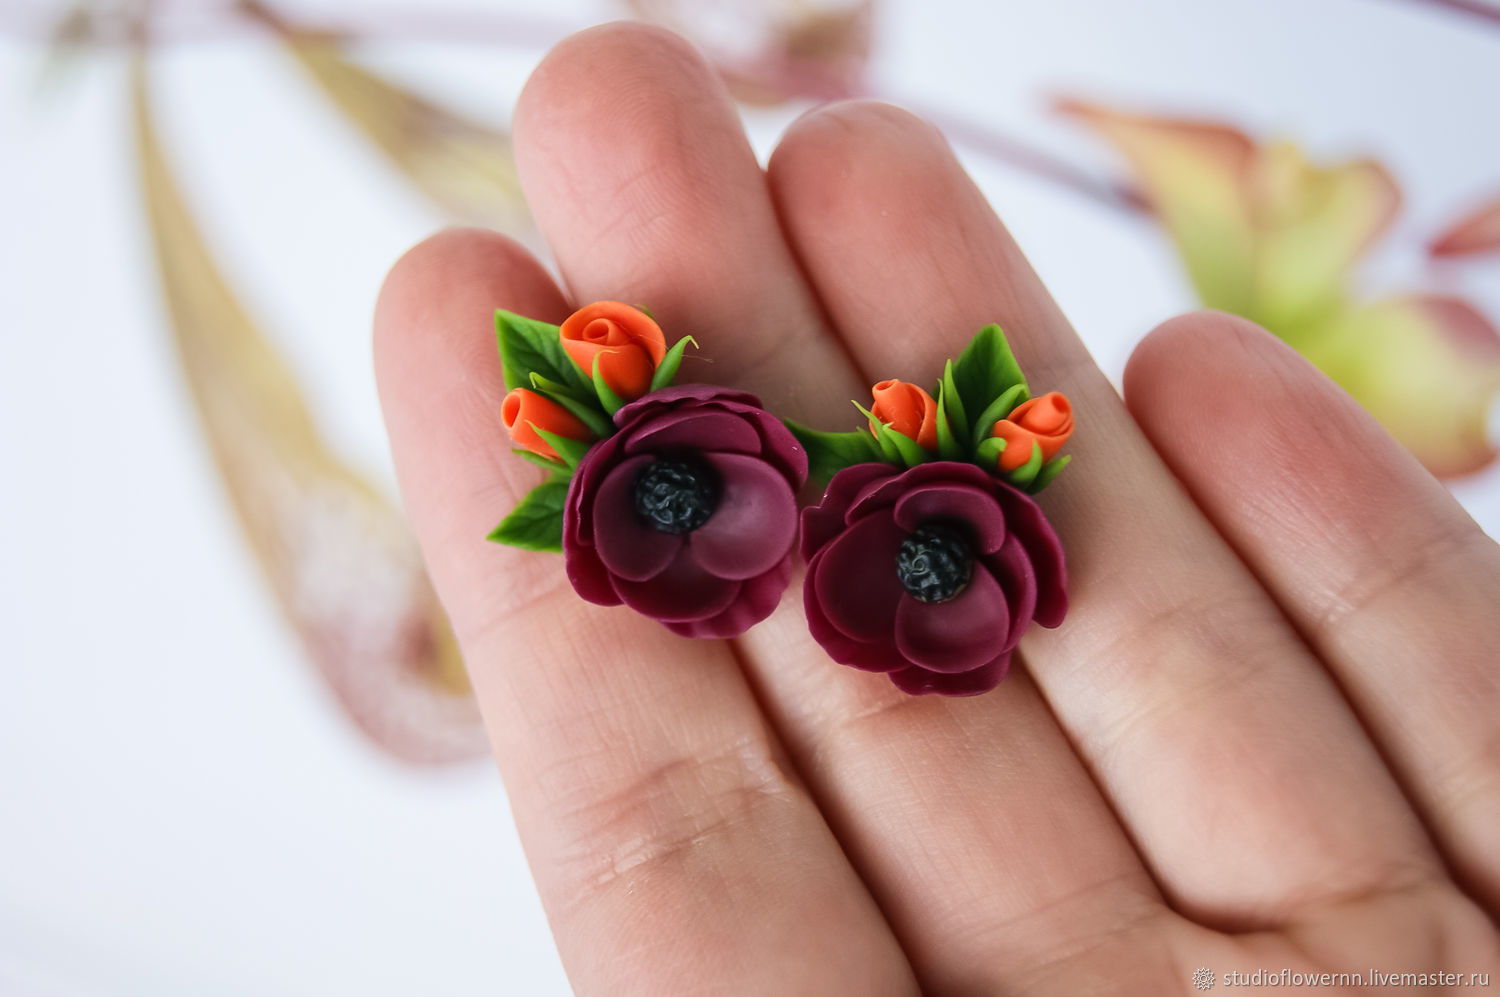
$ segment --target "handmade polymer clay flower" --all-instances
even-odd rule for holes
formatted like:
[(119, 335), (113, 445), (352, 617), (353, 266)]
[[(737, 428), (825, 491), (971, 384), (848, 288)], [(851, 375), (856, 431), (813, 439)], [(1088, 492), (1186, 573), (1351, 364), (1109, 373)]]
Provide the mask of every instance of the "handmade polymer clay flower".
[(492, 540), (534, 550), (562, 551), (569, 580), (583, 599), (602, 605), (626, 605), (685, 636), (724, 638), (738, 635), (773, 612), (789, 581), (797, 521), (796, 493), (807, 477), (806, 453), (790, 431), (747, 393), (703, 385), (671, 386), (689, 337), (667, 349), (660, 329), (643, 309), (604, 301), (580, 310), (558, 327), (501, 311), (496, 316), (508, 392), (501, 413), (519, 455), (552, 471), (489, 535)]
[(958, 359), (947, 364), (934, 396), (918, 386), (887, 380), (875, 385), (867, 430), (830, 434), (787, 423), (807, 449), (815, 473), (831, 477), (820, 504), (803, 512), (801, 551), (808, 564), (803, 598), (810, 632), (836, 662), (883, 673), (906, 692), (972, 695), (993, 689), (1005, 676), (1018, 641), (1033, 622), (1048, 627), (1060, 626), (1067, 609), (1066, 570), (1060, 541), (1031, 494), (1046, 486), (1070, 460), (1056, 455), (1073, 431), (1073, 413), (1065, 397), (1055, 392), (1034, 399), (998, 325), (983, 328)]

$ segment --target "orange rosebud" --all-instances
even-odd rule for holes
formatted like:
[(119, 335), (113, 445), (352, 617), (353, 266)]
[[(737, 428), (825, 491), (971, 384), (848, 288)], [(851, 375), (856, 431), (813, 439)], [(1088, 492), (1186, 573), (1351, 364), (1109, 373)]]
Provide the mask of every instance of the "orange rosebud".
[[(911, 438), (924, 448), (931, 450), (937, 448), (936, 422), (937, 404), (934, 398), (919, 386), (895, 379), (888, 379), (875, 384), (872, 389), (873, 401), (871, 412), (876, 418), (888, 424), (893, 429)], [(876, 433), (876, 424), (871, 422), (871, 431)]]
[(594, 439), (594, 434), (583, 422), (562, 406), (535, 392), (524, 388), (515, 388), (507, 394), (502, 404), (502, 419), (514, 443), (519, 447), (546, 458), (560, 459), (556, 450), (536, 432), (536, 427), (555, 435), (587, 443)]
[(612, 301), (601, 301), (586, 306), (573, 313), (561, 324), (561, 344), (570, 358), (588, 378), (592, 376), (596, 356), (604, 383), (624, 401), (634, 400), (647, 393), (656, 366), (663, 360), (666, 350), (664, 335), (653, 319), (638, 308)]
[(1031, 457), (1033, 442), (1039, 444), (1044, 462), (1050, 460), (1065, 443), (1073, 431), (1074, 421), (1070, 401), (1060, 392), (1051, 392), (1042, 396), (1028, 400), (1015, 408), (1006, 419), (998, 420), (991, 435), (1006, 440), (1006, 446), (999, 456), (999, 467), (1005, 471), (1014, 471), (1025, 465)]

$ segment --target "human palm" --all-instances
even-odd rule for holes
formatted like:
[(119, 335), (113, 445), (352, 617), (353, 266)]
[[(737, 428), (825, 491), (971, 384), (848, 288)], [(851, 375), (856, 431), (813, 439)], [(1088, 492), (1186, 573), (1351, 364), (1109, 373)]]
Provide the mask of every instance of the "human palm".
[[(527, 195), (570, 293), (511, 240), (459, 229), (426, 240), (394, 267), (376, 316), (376, 369), (402, 488), (436, 585), (457, 631), (532, 868), (572, 982), (580, 993), (1192, 993), (1192, 972), (1493, 972), (1500, 983), (1500, 688), (1500, 553), (1452, 501), (1341, 392), (1263, 331), (1230, 316), (1202, 313), (1166, 322), (1132, 357), (1121, 402), (935, 129), (890, 106), (852, 102), (819, 109), (794, 123), (763, 172), (714, 74), (684, 43), (656, 29), (619, 25), (589, 30), (558, 45), (528, 83), (515, 114), (516, 154)], [(982, 324), (1000, 322), (1034, 382), (1066, 392), (1078, 413), (1074, 466), (1040, 499), (1068, 548), (1072, 607), (1062, 628), (1028, 635), (1010, 679), (972, 700), (904, 696), (882, 677), (835, 665), (808, 636), (796, 582), (773, 617), (733, 642), (687, 641), (624, 609), (600, 609), (572, 595), (559, 558), (501, 548), (482, 538), (539, 474), (512, 456), (499, 413), (505, 390), (492, 334), (495, 307), (559, 322), (575, 303), (606, 298), (645, 303), (670, 331), (693, 334), (713, 362), (685, 365), (681, 377), (749, 388), (775, 412), (824, 429), (849, 428), (849, 402), (885, 376), (927, 382)]]

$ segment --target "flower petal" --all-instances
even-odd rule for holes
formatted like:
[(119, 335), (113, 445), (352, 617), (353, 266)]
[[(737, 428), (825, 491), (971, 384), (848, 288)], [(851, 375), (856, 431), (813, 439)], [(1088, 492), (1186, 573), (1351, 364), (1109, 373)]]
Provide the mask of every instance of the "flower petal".
[(1472, 254), (1500, 252), (1500, 194), (1474, 209), (1432, 241), (1430, 254), (1435, 257), (1448, 257)]
[(737, 637), (769, 616), (778, 606), (790, 580), (792, 560), (789, 554), (767, 572), (755, 578), (745, 581), (739, 595), (731, 605), (721, 613), (702, 621), (670, 622), (663, 624), (675, 633), (685, 637), (723, 639)]
[(888, 514), (876, 513), (854, 524), (823, 549), (820, 569), (810, 581), (826, 617), (842, 634), (860, 641), (889, 640), (897, 606), (905, 592), (896, 574), (895, 557), (905, 533)]
[(610, 573), (627, 581), (640, 582), (653, 577), (667, 567), (684, 545), (685, 537), (657, 530), (636, 513), (634, 505), (634, 484), (637, 473), (655, 459), (649, 455), (642, 455), (622, 461), (605, 476), (593, 498), (592, 519), (594, 548), (599, 558)]
[(945, 485), (966, 484), (983, 489), (991, 487), (994, 479), (978, 466), (963, 462), (940, 461), (921, 464), (902, 473), (898, 472), (885, 480), (873, 479), (860, 489), (853, 499), (845, 518), (850, 524), (878, 507), (892, 505), (907, 491), (932, 482), (939, 482)]
[(944, 602), (924, 603), (906, 593), (900, 598), (895, 617), (895, 638), (897, 649), (914, 664), (935, 672), (954, 673), (975, 669), (1008, 648), (1007, 638), (1010, 627), (1010, 614), (1004, 593), (996, 579), (982, 563), (976, 563), (969, 583), (959, 595)]
[(665, 623), (682, 623), (709, 619), (728, 609), (740, 593), (744, 582), (713, 576), (698, 565), (684, 546), (665, 569), (647, 581), (637, 582), (618, 577), (611, 578), (615, 591), (626, 604), (639, 613)]
[(823, 552), (819, 551), (809, 564), (803, 591), (804, 610), (810, 634), (835, 662), (868, 671), (885, 672), (913, 667), (895, 647), (890, 635), (886, 634), (883, 639), (871, 642), (858, 641), (841, 632), (827, 619), (815, 591), (815, 579), (823, 560)]
[(980, 553), (989, 554), (999, 551), (1006, 538), (1004, 510), (989, 491), (967, 485), (932, 484), (909, 490), (897, 500), (894, 507), (895, 522), (906, 530), (913, 531), (925, 523), (935, 520), (951, 521), (963, 525)]
[(1500, 333), (1475, 307), (1460, 299), (1429, 295), (1385, 299), (1347, 312), (1320, 330), (1318, 348), (1310, 351), (1319, 367), (1346, 390), (1437, 477), (1452, 477), (1478, 470), (1497, 458), (1489, 432), (1490, 410), (1500, 393)]
[(782, 474), (760, 458), (741, 454), (711, 453), (705, 457), (719, 473), (721, 489), (718, 504), (705, 524), (688, 536), (689, 549), (700, 566), (719, 577), (738, 579), (753, 578), (771, 569), (791, 551), (797, 529), (797, 511), (794, 493)]
[(1068, 606), (1066, 565), (1062, 546), (1045, 514), (1031, 497), (1002, 482), (996, 482), (995, 493), (1006, 510), (1006, 520), (1011, 533), (1022, 542), (1037, 578), (1035, 621), (1046, 628), (1054, 628), (1062, 622)]
[(953, 673), (940, 673), (917, 667), (892, 672), (890, 676), (896, 687), (910, 694), (936, 694), (959, 697), (977, 695), (994, 689), (1007, 674), (1012, 652), (1008, 651), (979, 667), (965, 672)]
[(629, 438), (624, 450), (630, 454), (679, 450), (730, 452), (755, 455), (761, 452), (761, 437), (743, 417), (709, 407), (694, 407), (655, 417)]
[(845, 526), (845, 513), (857, 494), (871, 482), (897, 476), (900, 470), (884, 463), (872, 462), (850, 466), (838, 471), (830, 481), (819, 504), (803, 510), (800, 548), (804, 559), (810, 561), (816, 552), (841, 532)]
[(610, 581), (609, 574), (593, 549), (585, 546), (564, 545), (564, 557), (566, 574), (576, 593), (587, 602), (607, 606), (621, 605), (621, 600)]
[(1004, 645), (1013, 648), (1033, 621), (1036, 609), (1038, 592), (1036, 574), (1029, 555), (1018, 537), (1014, 534), (1007, 537), (998, 553), (986, 559), (986, 563), (1003, 590), (1010, 613), (1011, 623)]

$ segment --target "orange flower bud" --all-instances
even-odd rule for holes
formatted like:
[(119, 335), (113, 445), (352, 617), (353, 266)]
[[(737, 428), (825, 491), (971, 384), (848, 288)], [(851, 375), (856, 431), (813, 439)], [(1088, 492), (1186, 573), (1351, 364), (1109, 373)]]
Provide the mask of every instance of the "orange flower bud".
[(507, 394), (502, 404), (502, 419), (514, 443), (519, 447), (546, 458), (559, 459), (557, 451), (537, 433), (534, 426), (555, 435), (584, 442), (593, 441), (595, 435), (584, 423), (566, 409), (536, 392), (523, 388), (515, 388)]
[(1060, 392), (1052, 392), (1029, 400), (1014, 409), (1006, 419), (999, 420), (994, 426), (992, 435), (1006, 440), (1006, 446), (999, 456), (999, 467), (1005, 471), (1014, 471), (1025, 465), (1031, 457), (1034, 442), (1040, 445), (1043, 461), (1050, 460), (1065, 443), (1073, 431), (1074, 421), (1070, 401)]
[[(911, 438), (924, 448), (932, 450), (937, 448), (936, 423), (937, 403), (926, 391), (917, 385), (890, 378), (875, 384), (872, 389), (873, 401), (871, 412), (876, 418), (888, 424), (893, 429)], [(876, 424), (871, 422), (871, 432), (876, 432)]]
[(622, 399), (629, 402), (646, 394), (656, 367), (663, 360), (666, 350), (664, 335), (653, 319), (638, 308), (612, 301), (602, 301), (588, 305), (573, 314), (561, 324), (561, 344), (569, 357), (587, 377), (591, 377), (597, 356), (602, 380)]

